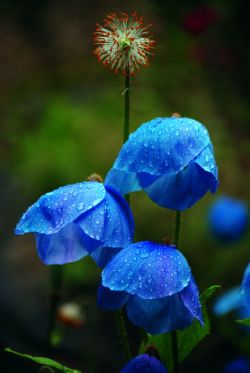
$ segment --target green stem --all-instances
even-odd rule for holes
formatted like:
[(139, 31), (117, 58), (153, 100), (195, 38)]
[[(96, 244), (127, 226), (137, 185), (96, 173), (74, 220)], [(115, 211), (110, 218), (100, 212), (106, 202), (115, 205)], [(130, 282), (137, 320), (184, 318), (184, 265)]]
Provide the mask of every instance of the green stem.
[[(124, 95), (124, 118), (123, 125), (124, 123), (123, 132), (123, 142), (124, 144), (127, 140), (129, 135), (130, 129), (129, 122), (130, 124), (130, 76), (129, 67), (126, 71), (125, 80), (125, 88), (123, 93)], [(116, 322), (124, 354), (125, 357), (127, 361), (131, 358), (130, 348), (129, 345), (128, 338), (124, 321), (124, 320), (121, 308), (120, 310), (116, 311), (115, 314)], [(130, 197), (128, 193), (126, 196), (127, 203), (130, 204)]]
[[(178, 343), (178, 337), (177, 332), (178, 331), (175, 330), (171, 331), (171, 342), (172, 346), (173, 364), (173, 371), (174, 373), (178, 373), (179, 371), (179, 362)], [(175, 220), (174, 239), (174, 244), (178, 247), (180, 239), (181, 219), (181, 211), (178, 211), (177, 209), (175, 216)]]
[(50, 299), (48, 323), (47, 342), (47, 347), (49, 351), (51, 347), (51, 345), (52, 335), (54, 330), (57, 310), (58, 306), (61, 296), (61, 292), (63, 273), (63, 267), (59, 265), (53, 265), (49, 267), (50, 275)]
[[(124, 94), (124, 117), (123, 138), (123, 142), (124, 144), (127, 140), (129, 136), (130, 130), (130, 73), (128, 68), (126, 71), (125, 79)], [(128, 193), (125, 198), (130, 206), (130, 196)]]
[(174, 330), (172, 331), (171, 332), (171, 342), (172, 346), (173, 364), (173, 371), (174, 373), (178, 373), (179, 371), (179, 365), (178, 342), (177, 332), (178, 331)]
[(181, 219), (181, 211), (176, 210), (178, 211), (176, 211), (175, 220), (175, 224), (174, 239), (174, 243), (176, 247), (178, 247), (180, 238)]
[(119, 310), (115, 312), (115, 317), (116, 323), (120, 338), (125, 359), (126, 359), (126, 361), (130, 360), (132, 357), (129, 346), (128, 339), (123, 316), (122, 309)]
[(127, 140), (129, 136), (130, 128), (130, 74), (128, 69), (126, 72), (125, 79), (124, 98), (124, 123), (123, 138), (123, 142), (124, 144)]

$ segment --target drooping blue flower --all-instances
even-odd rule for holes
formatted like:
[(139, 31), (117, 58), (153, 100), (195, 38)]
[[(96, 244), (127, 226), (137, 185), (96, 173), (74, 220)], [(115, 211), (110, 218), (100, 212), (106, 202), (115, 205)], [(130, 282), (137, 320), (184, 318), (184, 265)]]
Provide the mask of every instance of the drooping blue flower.
[(140, 327), (142, 327), (151, 334), (160, 334), (172, 330), (185, 328), (191, 324), (194, 318), (198, 319), (203, 325), (201, 310), (201, 306), (199, 300), (199, 292), (189, 266), (184, 256), (173, 246), (145, 241), (128, 245), (128, 246), (120, 251), (108, 264), (102, 272), (102, 283), (99, 288), (98, 293), (98, 303), (101, 308), (107, 310), (113, 310), (118, 309), (126, 304), (127, 314), (131, 322)]
[[(249, 263), (244, 273), (242, 282), (241, 286), (235, 287), (225, 292), (220, 296), (217, 299), (214, 304), (214, 312), (217, 316), (221, 316), (225, 315), (230, 312), (235, 311), (237, 314), (237, 318), (243, 319), (250, 317), (250, 263)], [(246, 328), (249, 329), (249, 327)]]
[(168, 373), (168, 371), (167, 370), (159, 360), (146, 354), (142, 354), (130, 360), (126, 365), (120, 372), (121, 373)]
[(208, 217), (209, 224), (210, 228), (213, 233), (215, 237), (225, 242), (232, 242), (242, 237), (245, 232), (247, 228), (248, 222), (248, 210), (246, 205), (244, 202), (225, 196), (221, 196), (215, 200), (210, 209)]
[(239, 357), (235, 359), (227, 364), (224, 369), (224, 373), (250, 373), (250, 360), (243, 357)]
[(132, 242), (134, 230), (134, 223), (131, 211), (126, 201), (114, 188), (95, 181), (88, 181), (65, 186), (59, 188), (42, 196), (24, 213), (15, 230), (15, 234), (35, 233), (36, 240), (38, 251), (38, 255), (45, 264), (63, 264), (76, 261), (91, 253), (93, 258), (100, 266), (104, 266), (112, 257), (112, 256), (122, 248)]
[(114, 186), (121, 194), (125, 194), (143, 189), (154, 202), (163, 207), (178, 210), (183, 210), (190, 207), (202, 197), (209, 189), (213, 194), (216, 190), (218, 185), (218, 172), (214, 157), (212, 144), (206, 128), (200, 123), (192, 119), (177, 117), (172, 117), (168, 118), (157, 118), (143, 124), (134, 132), (130, 135), (128, 140), (123, 146), (112, 168), (109, 172), (104, 183)]

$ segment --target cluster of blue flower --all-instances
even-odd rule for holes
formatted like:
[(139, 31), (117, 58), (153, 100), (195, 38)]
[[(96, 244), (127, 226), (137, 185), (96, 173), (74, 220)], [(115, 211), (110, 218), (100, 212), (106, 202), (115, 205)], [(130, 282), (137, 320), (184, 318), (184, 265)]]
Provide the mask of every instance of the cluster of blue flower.
[[(159, 206), (180, 211), (191, 207), (208, 191), (215, 192), (218, 185), (218, 174), (213, 152), (213, 147), (207, 130), (202, 124), (192, 119), (173, 116), (169, 118), (156, 118), (142, 125), (130, 135), (120, 152), (104, 182), (88, 181), (62, 187), (44, 195), (25, 212), (16, 228), (16, 234), (22, 234), (30, 232), (35, 233), (39, 257), (46, 264), (63, 264), (79, 260), (89, 254), (102, 269), (102, 282), (98, 290), (98, 304), (103, 309), (114, 310), (126, 305), (127, 314), (131, 322), (152, 334), (159, 334), (173, 330), (186, 328), (196, 318), (203, 324), (198, 289), (187, 260), (174, 245), (144, 241), (133, 243), (134, 225), (133, 215), (128, 204), (124, 198), (124, 194), (142, 190)], [(159, 366), (155, 372), (165, 372), (165, 368)], [(141, 365), (146, 361), (142, 354)], [(123, 372), (132, 371), (128, 366)]]

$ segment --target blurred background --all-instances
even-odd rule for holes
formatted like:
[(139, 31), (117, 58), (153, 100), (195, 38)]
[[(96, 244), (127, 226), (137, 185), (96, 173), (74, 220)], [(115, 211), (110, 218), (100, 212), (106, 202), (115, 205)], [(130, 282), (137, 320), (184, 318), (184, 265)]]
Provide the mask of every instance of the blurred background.
[[(169, 116), (174, 112), (201, 121), (208, 128), (214, 147), (219, 170), (220, 185), (217, 195), (225, 194), (247, 202), (249, 197), (250, 163), (249, 155), (250, 77), (249, 73), (250, 59), (249, 39), (250, 35), (249, 9), (247, 0), (187, 1), (134, 0), (130, 2), (115, 0), (102, 1), (92, 0), (36, 0), (0, 0), (0, 111), (1, 115), (0, 164), (1, 241), (0, 246), (0, 343), (18, 351), (38, 355), (46, 355), (45, 346), (48, 307), (49, 277), (48, 269), (37, 257), (34, 238), (30, 236), (14, 237), (13, 230), (22, 213), (42, 194), (65, 184), (84, 181), (93, 171), (105, 176), (122, 145), (123, 77), (112, 73), (98, 62), (93, 54), (93, 34), (96, 22), (101, 23), (108, 13), (122, 11), (130, 13), (135, 11), (144, 16), (146, 24), (152, 24), (151, 29), (157, 42), (154, 56), (149, 67), (136, 74), (132, 79), (131, 98), (131, 124), (133, 131), (142, 123), (158, 116)], [(117, 372), (124, 365), (112, 314), (100, 312), (96, 306), (96, 291), (101, 272), (88, 258), (65, 267), (62, 302), (75, 302), (82, 308), (81, 324), (73, 327), (59, 320), (54, 338), (55, 347), (50, 356), (71, 367), (88, 373)], [(223, 291), (239, 284), (250, 257), (249, 246), (249, 230), (240, 240), (228, 247), (215, 240), (208, 229), (207, 212), (215, 196), (208, 194), (184, 214), (181, 241), (181, 248), (188, 260), (201, 291), (213, 284), (221, 284)], [(223, 372), (224, 365), (235, 356), (250, 356), (250, 336), (247, 331), (237, 327), (234, 314), (218, 320), (212, 314), (212, 333), (195, 349), (182, 366), (182, 372)], [(143, 192), (132, 195), (132, 205), (136, 223), (136, 240), (160, 240), (164, 236), (172, 237), (174, 212), (157, 207)], [(39, 372), (39, 367), (35, 364), (1, 352), (0, 372)], [(134, 352), (138, 346), (138, 339), (134, 328), (128, 330), (133, 339)]]

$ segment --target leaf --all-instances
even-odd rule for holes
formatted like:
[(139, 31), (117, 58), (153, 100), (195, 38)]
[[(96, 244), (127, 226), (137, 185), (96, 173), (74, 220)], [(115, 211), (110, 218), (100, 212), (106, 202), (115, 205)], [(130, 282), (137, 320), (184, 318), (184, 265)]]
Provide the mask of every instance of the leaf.
[(82, 373), (78, 370), (74, 370), (67, 367), (49, 358), (36, 356), (32, 356), (30, 355), (17, 352), (9, 348), (5, 348), (5, 351), (33, 361), (36, 363), (41, 365), (50, 367), (61, 371), (65, 373)]
[[(190, 353), (194, 348), (210, 331), (210, 324), (209, 319), (207, 314), (206, 305), (208, 300), (220, 286), (218, 285), (213, 285), (205, 290), (201, 295), (200, 299), (202, 307), (204, 322), (205, 326), (201, 326), (198, 320), (194, 320), (192, 324), (187, 329), (177, 331), (178, 346), (179, 356), (179, 362), (182, 362)], [(144, 353), (148, 345), (155, 345), (162, 361), (167, 367), (171, 371), (173, 368), (172, 347), (171, 342), (171, 333), (165, 333), (167, 334), (155, 335), (148, 335), (147, 343), (143, 342), (140, 347), (140, 353)]]
[(246, 318), (244, 319), (236, 320), (237, 323), (244, 326), (250, 326), (250, 318)]

